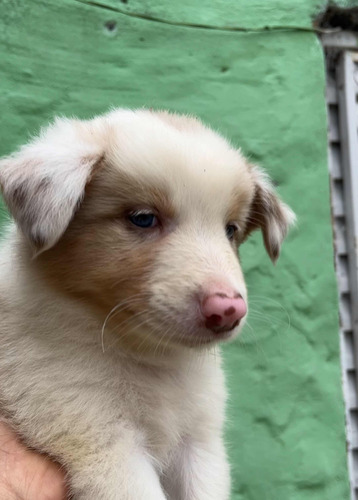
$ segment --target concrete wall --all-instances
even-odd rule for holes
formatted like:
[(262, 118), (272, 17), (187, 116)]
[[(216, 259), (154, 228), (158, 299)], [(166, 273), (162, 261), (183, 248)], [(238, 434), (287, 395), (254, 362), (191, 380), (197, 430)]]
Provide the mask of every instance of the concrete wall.
[(225, 349), (227, 376), (231, 394), (227, 435), (233, 474), (232, 500), (348, 500), (343, 407), (339, 368), (337, 295), (333, 263), (327, 160), (324, 62), (320, 45), (311, 28), (311, 17), (317, 12), (317, 2), (309, 0), (184, 0), (177, 2), (146, 0), (34, 0), (27, 2), (0, 0), (0, 90), (1, 128), (0, 154), (9, 153), (56, 114), (75, 115), (86, 118), (115, 106), (149, 106), (194, 113), (225, 134), (249, 156), (268, 170), (283, 197), (297, 212), (299, 223), (284, 246), (281, 259), (274, 269), (264, 252), (259, 234), (253, 237), (240, 252), (250, 291), (251, 309), (249, 324), (240, 340)]

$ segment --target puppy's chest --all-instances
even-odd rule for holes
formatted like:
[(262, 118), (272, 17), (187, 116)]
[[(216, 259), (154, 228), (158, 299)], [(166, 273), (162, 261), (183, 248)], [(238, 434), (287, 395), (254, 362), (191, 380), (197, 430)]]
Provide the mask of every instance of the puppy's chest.
[(153, 454), (159, 459), (163, 459), (178, 445), (189, 436), (202, 435), (204, 428), (220, 427), (222, 418), (225, 396), (225, 391), (220, 367), (210, 366), (202, 366), (183, 370), (162, 371), (142, 374), (143, 378), (139, 387), (137, 386), (135, 414), (140, 427), (144, 432), (147, 444)]

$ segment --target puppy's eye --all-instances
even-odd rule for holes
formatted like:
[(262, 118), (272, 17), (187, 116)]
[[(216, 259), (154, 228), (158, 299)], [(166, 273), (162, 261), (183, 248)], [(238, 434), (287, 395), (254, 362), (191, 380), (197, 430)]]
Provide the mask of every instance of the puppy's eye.
[(238, 227), (234, 224), (228, 224), (226, 227), (226, 235), (227, 237), (230, 241), (233, 240), (234, 237), (238, 229)]
[(157, 226), (158, 224), (158, 218), (153, 213), (144, 211), (139, 211), (131, 213), (128, 216), (129, 221), (136, 226), (142, 228), (152, 228)]

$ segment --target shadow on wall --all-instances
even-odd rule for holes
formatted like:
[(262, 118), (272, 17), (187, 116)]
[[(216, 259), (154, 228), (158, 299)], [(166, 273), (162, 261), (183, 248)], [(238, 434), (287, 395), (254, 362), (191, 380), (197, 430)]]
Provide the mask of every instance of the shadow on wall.
[(319, 14), (314, 23), (314, 27), (322, 29), (330, 29), (339, 28), (346, 31), (358, 31), (358, 7), (344, 8), (333, 5), (330, 5), (326, 10)]

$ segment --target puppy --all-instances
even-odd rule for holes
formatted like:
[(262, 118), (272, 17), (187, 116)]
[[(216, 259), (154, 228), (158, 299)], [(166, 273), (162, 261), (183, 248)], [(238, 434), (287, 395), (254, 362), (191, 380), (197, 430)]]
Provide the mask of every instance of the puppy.
[(247, 312), (247, 293), (236, 251), (252, 231), (260, 228), (269, 257), (275, 261), (294, 214), (279, 200), (263, 172), (246, 162), (242, 155), (224, 139), (194, 118), (161, 112), (117, 110), (88, 121), (58, 119), (29, 144), (0, 162), (0, 180), (3, 196), (16, 224), (10, 226), (0, 252), (0, 412), (27, 445), (54, 458), (64, 465), (74, 500), (225, 500), (229, 498), (229, 470), (222, 436), (225, 394), (218, 344), (233, 338), (243, 326)]

